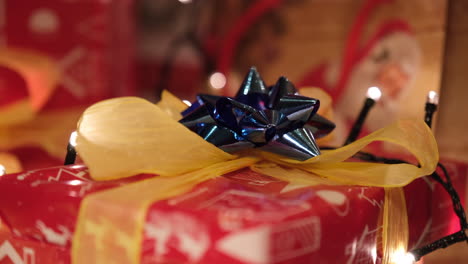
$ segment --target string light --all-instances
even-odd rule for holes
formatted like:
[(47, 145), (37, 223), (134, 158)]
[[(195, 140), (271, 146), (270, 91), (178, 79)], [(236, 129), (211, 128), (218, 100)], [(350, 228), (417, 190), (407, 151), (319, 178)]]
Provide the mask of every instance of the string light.
[(225, 87), (227, 81), (226, 76), (222, 73), (218, 72), (214, 72), (209, 78), (209, 83), (212, 88), (217, 89), (221, 89)]
[[(448, 174), (441, 164), (437, 165), (441, 167), (445, 174), (447, 182), (442, 181), (435, 171), (431, 176), (433, 178), (443, 185), (446, 190), (451, 196), (455, 211), (460, 219), (461, 229), (460, 231), (440, 239), (432, 243), (421, 248), (416, 249), (411, 252), (406, 252), (403, 250), (398, 250), (390, 256), (392, 263), (405, 264), (413, 264), (423, 256), (428, 254), (438, 249), (443, 248), (455, 243), (463, 241), (468, 241), (468, 238), (465, 232), (468, 228), (468, 224), (457, 193), (453, 188)], [(355, 141), (361, 129), (361, 127), (369, 111), (375, 103), (377, 101), (381, 98), (382, 93), (378, 87), (370, 87), (367, 92), (367, 98), (359, 116), (352, 129), (346, 141), (345, 145)], [(426, 112), (425, 119), (426, 124), (431, 128), (433, 114), (437, 109), (438, 99), (438, 94), (434, 91), (430, 91), (428, 94), (426, 103), (425, 112)], [(380, 158), (369, 153), (359, 152), (357, 156), (363, 159), (375, 162), (380, 162), (393, 164), (398, 163), (407, 163), (401, 160)], [(370, 251), (374, 260), (376, 255), (375, 255), (374, 251)]]
[(0, 163), (0, 176), (2, 176), (6, 174), (6, 168), (2, 165)]
[(430, 127), (432, 127), (432, 122), (434, 113), (437, 111), (437, 107), (439, 98), (438, 94), (434, 91), (430, 91), (428, 94), (425, 107), (425, 116), (424, 120), (426, 124)]
[[(442, 186), (449, 195), (452, 201), (453, 210), (459, 219), (460, 229), (459, 231), (443, 237), (431, 243), (419, 248), (411, 250), (409, 253), (401, 253), (403, 250), (395, 256), (402, 261), (407, 261), (401, 263), (413, 263), (409, 260), (419, 261), (424, 256), (439, 249), (445, 248), (452, 245), (463, 241), (468, 242), (468, 223), (462, 203), (457, 192), (453, 186), (447, 169), (440, 162), (436, 165), (443, 173), (445, 180), (440, 176), (436, 169), (430, 176), (430, 177)], [(374, 155), (370, 153), (359, 151), (354, 157), (358, 158), (365, 161), (389, 164), (401, 164), (408, 163), (407, 161), (399, 159), (391, 159)], [(394, 263), (400, 263), (399, 261)]]
[(371, 249), (370, 253), (372, 258), (373, 263), (375, 264), (377, 260), (377, 247), (374, 245)]
[(71, 133), (67, 147), (67, 151), (64, 163), (64, 165), (70, 165), (75, 163), (76, 157), (76, 152), (75, 148), (77, 144), (77, 136), (78, 136), (76, 131), (75, 131)]
[(370, 110), (380, 98), (381, 98), (382, 94), (379, 88), (374, 86), (373, 87), (369, 87), (367, 93), (367, 97), (361, 110), (358, 117), (354, 123), (346, 140), (344, 144), (345, 145), (349, 144), (355, 141), (359, 135), (360, 131), (361, 133), (362, 126)]
[(437, 92), (433, 91), (431, 91), (428, 93), (427, 102), (434, 104), (436, 104), (437, 105), (439, 100), (439, 96), (438, 96)]
[(179, 2), (184, 4), (188, 4), (192, 2), (192, 0), (178, 0)]
[(77, 143), (77, 132), (75, 131), (73, 132), (72, 132), (70, 136), (69, 143), (74, 147), (76, 147)]
[(412, 253), (406, 252), (403, 250), (397, 250), (391, 257), (391, 263), (402, 264), (412, 264), (416, 261), (414, 256)]
[(373, 87), (368, 88), (367, 95), (367, 97), (373, 99), (374, 101), (378, 101), (381, 97), (382, 95), (381, 90), (377, 87), (373, 86)]

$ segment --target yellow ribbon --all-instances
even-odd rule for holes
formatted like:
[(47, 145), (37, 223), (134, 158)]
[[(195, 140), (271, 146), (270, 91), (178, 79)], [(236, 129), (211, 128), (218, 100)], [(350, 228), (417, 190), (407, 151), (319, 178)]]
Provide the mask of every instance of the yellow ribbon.
[[(9, 124), (13, 122), (19, 122), (31, 118), (33, 114), (43, 107), (54, 91), (58, 83), (60, 76), (60, 70), (57, 64), (47, 56), (37, 52), (22, 49), (6, 48), (0, 48), (0, 65), (13, 70), (19, 74), (25, 81), (29, 96), (27, 99), (16, 102), (12, 102), (8, 113), (4, 114), (0, 110), (0, 125), (5, 124)], [(14, 86), (10, 89), (16, 89)]]
[[(57, 87), (61, 74), (59, 65), (46, 55), (35, 51), (12, 48), (0, 48), (0, 65), (8, 68), (18, 73), (25, 81), (28, 92), (28, 97), (9, 104), (0, 108), (0, 149), (4, 150), (8, 150), (20, 147), (29, 146), (39, 147), (43, 149), (53, 156), (59, 158), (63, 158), (65, 154), (64, 144), (66, 144), (70, 134), (76, 127), (76, 123), (84, 109), (83, 107), (77, 107), (66, 109), (46, 111), (42, 109)], [(12, 173), (16, 169), (11, 169), (7, 172)], [(11, 87), (7, 89), (17, 89), (17, 87)]]
[[(437, 145), (431, 132), (424, 122), (416, 120), (401, 121), (378, 131), (349, 145), (335, 150), (325, 151), (321, 155), (302, 162), (284, 158), (279, 156), (254, 150), (234, 155), (228, 154), (207, 142), (177, 122), (184, 105), (172, 95), (166, 93), (161, 103), (154, 105), (142, 99), (132, 97), (112, 99), (95, 104), (84, 112), (78, 126), (77, 150), (95, 180), (107, 180), (128, 177), (141, 173), (153, 173), (161, 176), (87, 196), (82, 203), (73, 242), (72, 255), (72, 263), (140, 263), (141, 243), (147, 208), (155, 201), (168, 198), (187, 191), (200, 182), (249, 166), (256, 171), (289, 182), (313, 185), (325, 181), (340, 184), (375, 186), (388, 188), (383, 218), (384, 230), (391, 228), (392, 232), (383, 232), (384, 253), (391, 255), (396, 250), (393, 241), (406, 250), (408, 228), (404, 224), (392, 219), (397, 216), (406, 219), (406, 211), (404, 207), (404, 197), (400, 188), (390, 188), (403, 186), (417, 178), (434, 172), (438, 159)], [(395, 143), (404, 147), (415, 156), (421, 167), (408, 164), (382, 164), (351, 162), (345, 162), (348, 158), (370, 143), (378, 140)], [(392, 201), (399, 206), (393, 207), (389, 205)], [(392, 263), (390, 256), (385, 263)]]
[(22, 167), (20, 162), (14, 155), (4, 152), (0, 152), (0, 176), (4, 173), (16, 173), (22, 171)]
[(39, 147), (55, 158), (63, 158), (66, 153), (65, 147), (71, 134), (76, 128), (76, 123), (83, 111), (84, 107), (75, 107), (69, 109), (59, 110), (41, 111), (41, 113), (36, 114), (32, 120), (16, 124), (12, 124), (8, 126), (0, 126), (0, 149), (9, 150), (26, 146), (31, 147)]

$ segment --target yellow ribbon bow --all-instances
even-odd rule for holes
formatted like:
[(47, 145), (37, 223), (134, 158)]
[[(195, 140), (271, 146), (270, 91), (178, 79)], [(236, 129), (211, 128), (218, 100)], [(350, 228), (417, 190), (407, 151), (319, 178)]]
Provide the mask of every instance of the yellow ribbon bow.
[[(72, 258), (73, 263), (139, 263), (143, 228), (148, 207), (156, 201), (169, 198), (184, 193), (199, 183), (245, 167), (281, 180), (308, 185), (315, 185), (325, 179), (341, 184), (386, 187), (383, 230), (384, 263), (393, 263), (392, 254), (406, 249), (408, 230), (406, 220), (406, 210), (403, 193), (400, 187), (419, 177), (430, 174), (435, 170), (438, 160), (437, 144), (430, 130), (423, 121), (413, 120), (400, 121), (346, 146), (335, 150), (323, 151), (321, 155), (302, 162), (254, 150), (233, 155), (226, 153), (203, 139), (179, 123), (180, 113), (187, 106), (166, 91), (161, 102), (155, 105), (142, 99), (131, 97), (112, 99), (95, 104), (85, 111), (78, 125), (77, 152), (88, 167), (91, 177), (96, 180), (110, 180), (146, 173), (158, 174), (159, 176), (122, 187), (89, 195), (83, 200), (73, 241)], [(373, 141), (384, 141), (401, 145), (416, 157), (420, 167), (409, 164), (382, 164), (345, 161)]]

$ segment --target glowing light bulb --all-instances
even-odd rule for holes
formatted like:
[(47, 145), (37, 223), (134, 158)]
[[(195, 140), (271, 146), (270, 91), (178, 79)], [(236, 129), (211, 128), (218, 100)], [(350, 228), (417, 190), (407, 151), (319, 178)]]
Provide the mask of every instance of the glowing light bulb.
[(69, 141), (70, 145), (72, 145), (74, 148), (77, 144), (77, 132), (75, 131), (71, 133)]
[(371, 253), (370, 251), (372, 258), (374, 264), (375, 264), (377, 260), (377, 250), (376, 246), (374, 246), (371, 248)]
[(209, 78), (209, 82), (213, 89), (221, 89), (225, 87), (227, 80), (225, 75), (219, 72), (214, 72)]
[(413, 254), (408, 252), (404, 252), (403, 250), (398, 250), (400, 251), (396, 251), (391, 257), (392, 261), (391, 261), (392, 263), (405, 264), (411, 264), (415, 263), (415, 258)]
[(2, 176), (6, 174), (6, 170), (4, 166), (0, 164), (0, 176)]
[(178, 0), (180, 3), (187, 4), (192, 2), (192, 0)]
[(430, 91), (428, 94), (427, 98), (427, 102), (433, 104), (438, 104), (439, 98), (438, 93), (434, 91)]
[(182, 102), (186, 104), (187, 106), (191, 106), (192, 105), (190, 101), (186, 100), (182, 100)]
[(373, 100), (377, 101), (381, 98), (382, 94), (380, 89), (377, 87), (373, 86), (373, 87), (368, 88), (367, 95), (367, 97), (373, 99)]

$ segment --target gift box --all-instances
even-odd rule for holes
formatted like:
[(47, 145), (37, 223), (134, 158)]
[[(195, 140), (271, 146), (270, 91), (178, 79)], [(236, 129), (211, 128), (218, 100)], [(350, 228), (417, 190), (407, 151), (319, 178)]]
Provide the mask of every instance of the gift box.
[[(323, 181), (312, 187), (296, 185), (256, 173), (249, 169), (242, 169), (200, 184), (188, 192), (150, 205), (145, 217), (144, 232), (142, 236), (141, 263), (363, 263), (379, 263), (381, 256), (379, 241), (381, 226), (381, 211), (384, 199), (384, 192), (382, 188), (328, 184)], [(97, 182), (90, 179), (87, 168), (81, 165), (74, 165), (0, 176), (0, 211), (2, 219), (0, 227), (0, 263), (70, 263), (71, 245), (81, 201), (90, 194), (115, 188), (152, 177), (146, 174), (126, 179), (107, 182)], [(453, 230), (455, 217), (449, 217), (451, 207), (449, 197), (429, 179), (422, 178), (404, 188), (407, 203), (410, 235), (409, 248), (418, 247)], [(465, 186), (467, 165), (450, 162), (448, 166), (456, 186)], [(109, 224), (89, 222), (89, 229), (105, 231)], [(115, 233), (114, 239), (119, 239), (117, 230), (107, 230)], [(116, 255), (121, 251), (114, 249)]]
[[(428, 202), (439, 191), (430, 180), (421, 177), (433, 173), (438, 166), (437, 144), (428, 126), (420, 120), (403, 120), (338, 149), (319, 150), (315, 137), (324, 140), (334, 125), (318, 112), (321, 101), (303, 94), (321, 94), (313, 89), (298, 90), (284, 77), (279, 78), (275, 85), (267, 87), (255, 68), (251, 68), (235, 98), (200, 94), (190, 108), (168, 92), (163, 92), (161, 101), (156, 105), (142, 99), (133, 97), (110, 99), (89, 107), (80, 118), (75, 139), (69, 141), (67, 157), (77, 152), (86, 166), (58, 167), (2, 176), (0, 184), (2, 227), (4, 257), (21, 261), (17, 246), (27, 253), (25, 259), (40, 258), (34, 247), (44, 247), (48, 259), (77, 263), (308, 263), (398, 263), (423, 256), (407, 253), (410, 249), (427, 243), (433, 234), (445, 234), (450, 227), (446, 219), (432, 218), (433, 213), (440, 213), (439, 202), (448, 201), (449, 197)], [(376, 141), (392, 142), (402, 146), (413, 155), (412, 163), (400, 161), (382, 162), (376, 156), (374, 162), (358, 162), (354, 160), (364, 147)], [(456, 173), (463, 171), (460, 178), (464, 182), (466, 169), (455, 165)], [(431, 212), (433, 204), (437, 205), (436, 212)]]
[(47, 56), (54, 60), (60, 68), (61, 76), (58, 88), (48, 107), (67, 107), (92, 103), (105, 98), (133, 93), (134, 85), (132, 73), (133, 67), (133, 35), (132, 0), (118, 1), (65, 1), (59, 0), (21, 1), (7, 1), (1, 0), (0, 5), (2, 9), (2, 22), (0, 26), (0, 38), (3, 45), (8, 48), (20, 48), (35, 51)]

